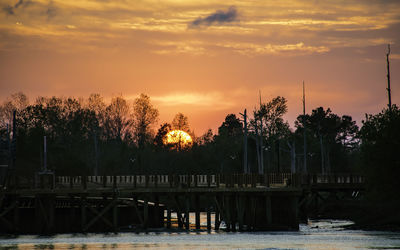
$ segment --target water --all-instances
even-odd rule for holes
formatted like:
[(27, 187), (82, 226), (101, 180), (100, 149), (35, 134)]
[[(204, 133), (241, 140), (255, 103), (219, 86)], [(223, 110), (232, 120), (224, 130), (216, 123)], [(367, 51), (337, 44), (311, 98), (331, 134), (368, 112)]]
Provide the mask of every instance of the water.
[(385, 232), (354, 230), (346, 230), (342, 227), (352, 223), (348, 221), (332, 220), (320, 220), (318, 221), (311, 221), (306, 225), (300, 225), (300, 230), (297, 232), (248, 232), (238, 233), (216, 232), (174, 232), (148, 233), (88, 234), (61, 234), (53, 236), (46, 236), (27, 235), (10, 238), (4, 237), (0, 238), (0, 249), (142, 249), (146, 248), (157, 249), (188, 249), (192, 250), (197, 249), (400, 249), (400, 232)]

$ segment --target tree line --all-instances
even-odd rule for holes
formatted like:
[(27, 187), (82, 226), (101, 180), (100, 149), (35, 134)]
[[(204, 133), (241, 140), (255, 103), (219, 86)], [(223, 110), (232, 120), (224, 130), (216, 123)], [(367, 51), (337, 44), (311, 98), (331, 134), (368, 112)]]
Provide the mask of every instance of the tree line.
[[(18, 175), (32, 175), (43, 167), (43, 136), (47, 138), (48, 151), (47, 158), (48, 166), (59, 175), (85, 175), (159, 173), (243, 173), (244, 132), (242, 120), (236, 114), (228, 114), (215, 135), (211, 129), (198, 137), (191, 131), (187, 116), (179, 112), (170, 123), (163, 123), (155, 130), (159, 115), (157, 108), (152, 104), (149, 96), (141, 94), (131, 103), (121, 96), (113, 97), (108, 104), (100, 94), (92, 94), (86, 99), (51, 97), (38, 97), (33, 103), (29, 103), (28, 98), (21, 92), (12, 95), (0, 105), (1, 164), (9, 164), (12, 133), (13, 111), (16, 110), (16, 153), (15, 170)], [(366, 118), (360, 131), (350, 115), (339, 116), (327, 108), (319, 107), (312, 110), (311, 114), (299, 115), (296, 120), (294, 130), (283, 117), (288, 110), (286, 98), (278, 96), (260, 103), (249, 118), (247, 142), (248, 148), (248, 165), (251, 173), (280, 172), (325, 173), (365, 171), (362, 166), (366, 161), (369, 165), (374, 160), (362, 161), (367, 157), (373, 157), (374, 153), (367, 153), (375, 144), (370, 142), (371, 131), (381, 129), (380, 124), (388, 119), (387, 110), (375, 116), (371, 115)], [(189, 134), (193, 140), (190, 145), (185, 145), (180, 142), (166, 144), (165, 137), (172, 130), (181, 130)], [(394, 105), (391, 112), (391, 117), (397, 117), (398, 108)], [(304, 160), (304, 133), (306, 137), (306, 166)]]

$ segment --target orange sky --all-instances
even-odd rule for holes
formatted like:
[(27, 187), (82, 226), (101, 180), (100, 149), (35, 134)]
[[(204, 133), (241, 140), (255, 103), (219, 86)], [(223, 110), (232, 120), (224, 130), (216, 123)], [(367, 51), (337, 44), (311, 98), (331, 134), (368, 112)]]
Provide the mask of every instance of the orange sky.
[(121, 94), (131, 100), (141, 93), (147, 93), (160, 112), (160, 122), (171, 122), (175, 113), (182, 112), (189, 117), (189, 121), (197, 136), (209, 128), (216, 129), (228, 113), (238, 114), (245, 108), (252, 110), (258, 102), (258, 93), (260, 89), (264, 101), (279, 95), (288, 98), (289, 110), (286, 118), (291, 124), (301, 111), (301, 81), (306, 81), (307, 97), (307, 112), (319, 106), (329, 107), (338, 115), (349, 114), (359, 121), (368, 113), (377, 113), (386, 105), (386, 43), (392, 43), (391, 68), (393, 103), (399, 103), (400, 95), (400, 2), (396, 0), (341, 0), (307, 1), (295, 0), (277, 1), (259, 0), (245, 1), (131, 0), (66, 1), (56, 0), (9, 0), (0, 2), (0, 99), (3, 100), (12, 93), (23, 90), (32, 100), (39, 95), (86, 97), (91, 93), (99, 93), (107, 98)]

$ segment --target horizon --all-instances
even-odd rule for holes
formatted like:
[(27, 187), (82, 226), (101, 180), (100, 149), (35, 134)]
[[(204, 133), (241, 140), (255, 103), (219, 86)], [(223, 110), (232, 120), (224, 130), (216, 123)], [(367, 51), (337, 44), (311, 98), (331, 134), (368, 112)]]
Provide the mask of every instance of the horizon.
[(155, 1), (132, 2), (118, 1), (108, 2), (86, 1), (67, 3), (60, 1), (37, 1), (9, 0), (0, 5), (0, 34), (2, 38), (0, 45), (0, 101), (4, 100), (13, 93), (21, 91), (27, 95), (31, 102), (38, 96), (88, 97), (92, 93), (99, 93), (107, 100), (119, 94), (131, 101), (141, 93), (147, 94), (160, 113), (159, 122), (155, 129), (164, 122), (170, 122), (176, 113), (181, 112), (188, 116), (191, 129), (199, 136), (211, 128), (215, 134), (228, 114), (237, 114), (246, 108), (250, 114), (259, 101), (259, 90), (264, 103), (279, 95), (288, 99), (288, 113), (284, 116), (292, 128), (296, 117), (302, 113), (302, 80), (306, 86), (306, 113), (310, 114), (312, 110), (321, 106), (340, 116), (349, 115), (360, 125), (366, 114), (375, 114), (387, 107), (386, 74), (386, 60), (387, 44), (391, 44), (390, 66), (391, 70), (392, 104), (399, 103), (400, 32), (400, 3), (395, 1), (348, 1), (338, 4), (327, 2), (293, 0), (281, 2), (256, 1), (249, 3), (230, 1), (221, 4), (216, 1), (198, 2), (165, 1), (161, 4)]

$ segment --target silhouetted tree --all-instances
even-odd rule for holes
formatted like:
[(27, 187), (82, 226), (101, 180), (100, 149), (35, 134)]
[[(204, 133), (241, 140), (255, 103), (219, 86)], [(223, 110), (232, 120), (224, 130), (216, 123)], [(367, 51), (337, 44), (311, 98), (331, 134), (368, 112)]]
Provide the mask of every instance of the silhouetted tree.
[(234, 114), (230, 114), (226, 116), (225, 120), (218, 129), (218, 135), (216, 135), (214, 141), (216, 146), (216, 150), (217, 156), (220, 166), (220, 172), (238, 172), (241, 168), (241, 154), (243, 139), (242, 123)]
[(155, 143), (156, 148), (159, 148), (157, 149), (168, 147), (168, 146), (165, 142), (165, 138), (168, 132), (172, 130), (172, 128), (170, 124), (168, 123), (163, 123), (158, 130), (154, 140), (154, 145)]
[(107, 139), (116, 139), (120, 141), (125, 139), (126, 136), (130, 137), (130, 130), (132, 122), (130, 115), (130, 110), (129, 106), (127, 102), (124, 98), (119, 96), (120, 97), (113, 97), (110, 104), (106, 109), (106, 117), (104, 127)]
[[(313, 110), (311, 115), (305, 115), (307, 116), (300, 115), (295, 122), (295, 126), (297, 127), (297, 133), (302, 133), (304, 127), (304, 123), (306, 123), (307, 130), (312, 133), (308, 133), (310, 145), (309, 152), (314, 155), (312, 151), (317, 152), (319, 151), (320, 161), (320, 170), (324, 173), (328, 173), (332, 171), (332, 159), (336, 168), (342, 168), (344, 171), (343, 166), (347, 166), (351, 151), (357, 148), (358, 142), (357, 136), (358, 128), (355, 122), (350, 116), (345, 115), (341, 117), (333, 113), (329, 108), (325, 111), (323, 107), (318, 108)], [(315, 161), (311, 161), (314, 162), (314, 171), (316, 170)], [(319, 146), (319, 150), (315, 149)], [(335, 171), (341, 170), (340, 169), (336, 169)]]
[(400, 163), (399, 159), (400, 151), (400, 110), (396, 105), (392, 105), (392, 110), (386, 109), (375, 115), (366, 115), (366, 120), (362, 121), (363, 125), (359, 133), (361, 141), (361, 154), (362, 170), (364, 170), (367, 176), (366, 180), (368, 181), (371, 194), (374, 198), (382, 200), (386, 199), (400, 201), (400, 196), (398, 192), (400, 188), (399, 175), (400, 177)]
[(132, 118), (133, 122), (134, 135), (136, 139), (137, 144), (139, 148), (143, 148), (146, 142), (150, 141), (151, 135), (151, 125), (157, 121), (159, 113), (157, 109), (153, 107), (150, 101), (150, 97), (144, 94), (140, 94), (140, 96), (135, 99), (133, 106), (133, 114)]
[(186, 132), (190, 132), (190, 128), (188, 120), (188, 117), (186, 116), (182, 113), (177, 113), (179, 114), (176, 114), (171, 124), (172, 124), (172, 128), (176, 130), (181, 130)]

